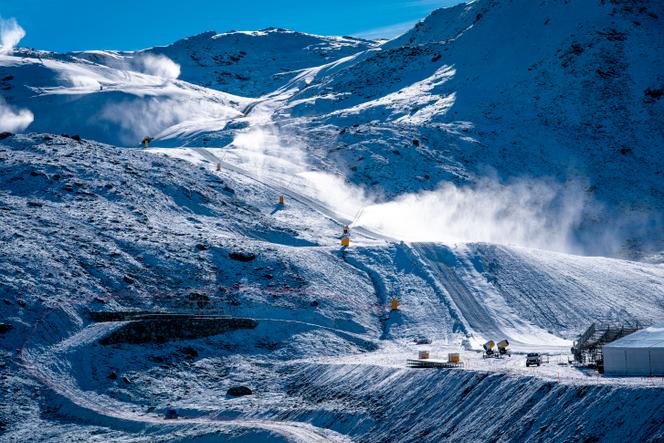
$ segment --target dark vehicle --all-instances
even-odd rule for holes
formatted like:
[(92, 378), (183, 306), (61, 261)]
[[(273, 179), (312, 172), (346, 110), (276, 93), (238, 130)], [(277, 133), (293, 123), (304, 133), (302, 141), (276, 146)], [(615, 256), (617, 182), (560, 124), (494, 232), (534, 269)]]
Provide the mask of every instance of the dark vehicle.
[(539, 353), (528, 353), (526, 359), (526, 366), (528, 367), (532, 365), (538, 366), (539, 367), (541, 365), (542, 361), (541, 357)]

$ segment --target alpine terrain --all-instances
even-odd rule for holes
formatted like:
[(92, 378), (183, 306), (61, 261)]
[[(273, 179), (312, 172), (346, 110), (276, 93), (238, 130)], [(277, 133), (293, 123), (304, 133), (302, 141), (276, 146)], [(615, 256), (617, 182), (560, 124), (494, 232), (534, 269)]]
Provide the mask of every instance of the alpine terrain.
[(477, 0), (434, 11), (403, 35), (389, 41), (313, 35), (274, 27), (256, 31), (205, 32), (164, 46), (135, 51), (100, 50), (59, 53), (15, 46), (10, 23), (3, 21), (0, 72), (0, 441), (357, 442), (523, 441), (664, 442), (664, 367), (638, 377), (603, 373), (601, 350), (572, 355), (602, 330), (664, 329), (664, 4), (657, 0)]

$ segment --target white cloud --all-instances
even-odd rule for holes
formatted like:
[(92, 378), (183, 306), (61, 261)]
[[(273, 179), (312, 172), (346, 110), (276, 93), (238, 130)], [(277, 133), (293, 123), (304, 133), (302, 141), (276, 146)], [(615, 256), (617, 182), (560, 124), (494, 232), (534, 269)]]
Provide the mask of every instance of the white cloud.
[(18, 132), (22, 131), (26, 128), (33, 122), (34, 116), (32, 112), (26, 109), (16, 109), (8, 104), (6, 102), (4, 98), (0, 96), (0, 132)]
[(20, 26), (14, 18), (12, 18), (5, 20), (0, 17), (0, 54), (7, 54), (12, 52), (14, 48), (26, 34), (24, 29)]

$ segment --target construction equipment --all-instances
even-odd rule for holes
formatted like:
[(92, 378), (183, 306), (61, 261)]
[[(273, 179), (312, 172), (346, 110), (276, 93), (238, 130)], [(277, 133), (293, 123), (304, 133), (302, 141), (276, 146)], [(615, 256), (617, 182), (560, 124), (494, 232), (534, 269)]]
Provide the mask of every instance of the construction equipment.
[(498, 351), (500, 356), (506, 355), (510, 355), (510, 352), (508, 348), (509, 347), (509, 343), (507, 339), (504, 339), (497, 344)]
[(391, 300), (391, 311), (393, 311), (398, 310), (399, 304), (397, 298), (393, 297)]
[(483, 346), (484, 351), (483, 358), (494, 357), (495, 355), (494, 346), (495, 348), (495, 342), (492, 340), (488, 340)]

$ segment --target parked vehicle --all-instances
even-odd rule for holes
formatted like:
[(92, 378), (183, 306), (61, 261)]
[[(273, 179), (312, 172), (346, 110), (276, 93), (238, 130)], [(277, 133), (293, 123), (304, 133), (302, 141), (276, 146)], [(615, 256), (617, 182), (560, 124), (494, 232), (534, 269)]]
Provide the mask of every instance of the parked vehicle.
[(528, 367), (534, 365), (539, 367), (541, 365), (542, 361), (541, 355), (538, 353), (528, 353), (526, 359), (526, 366)]

